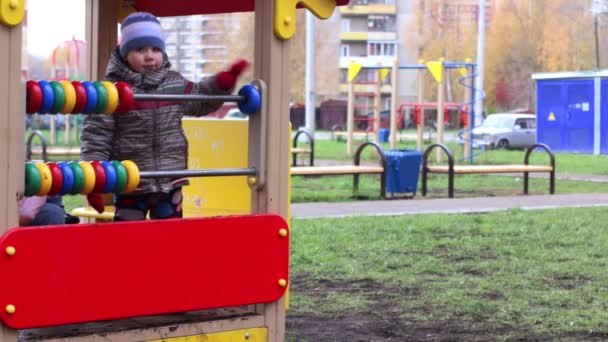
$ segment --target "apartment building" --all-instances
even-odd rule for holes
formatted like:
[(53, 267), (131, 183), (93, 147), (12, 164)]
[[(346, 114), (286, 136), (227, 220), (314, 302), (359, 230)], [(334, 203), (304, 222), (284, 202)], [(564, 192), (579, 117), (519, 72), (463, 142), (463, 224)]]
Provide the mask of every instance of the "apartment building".
[[(398, 58), (399, 64), (413, 64), (418, 59), (414, 51), (410, 51), (405, 44), (407, 39), (407, 28), (414, 16), (412, 5), (412, 1), (394, 0), (351, 0), (350, 5), (339, 8), (341, 21), (340, 26), (339, 45), (340, 91), (344, 94), (347, 88), (347, 68), (354, 61), (364, 66), (356, 81), (361, 84), (355, 86), (355, 92), (362, 93), (374, 92), (373, 85), (364, 84), (375, 80), (376, 70), (364, 68), (380, 66), (392, 67), (394, 60)], [(400, 71), (397, 93), (398, 101), (403, 102), (412, 99), (415, 95), (414, 82), (402, 80), (403, 76)], [(382, 96), (381, 103), (382, 110), (390, 109), (390, 98), (392, 92), (389, 75), (381, 89)], [(360, 100), (362, 107), (372, 102), (372, 98)]]
[(160, 17), (161, 24), (167, 35), (166, 40), (166, 52), (175, 69), (180, 71), (186, 78), (196, 80), (209, 75), (213, 73), (223, 66), (227, 57), (227, 48), (225, 40), (226, 32), (230, 32), (230, 17), (217, 15), (196, 15), (194, 16), (172, 17)]

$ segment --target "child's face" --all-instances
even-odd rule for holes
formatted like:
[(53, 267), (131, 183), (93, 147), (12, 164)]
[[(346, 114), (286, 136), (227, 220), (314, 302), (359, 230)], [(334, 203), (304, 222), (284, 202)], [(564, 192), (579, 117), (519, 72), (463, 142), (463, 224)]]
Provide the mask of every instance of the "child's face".
[(159, 70), (161, 67), (163, 60), (163, 52), (158, 48), (149, 46), (145, 46), (137, 49), (132, 50), (128, 53), (127, 57), (127, 61), (130, 67), (135, 71), (141, 73)]

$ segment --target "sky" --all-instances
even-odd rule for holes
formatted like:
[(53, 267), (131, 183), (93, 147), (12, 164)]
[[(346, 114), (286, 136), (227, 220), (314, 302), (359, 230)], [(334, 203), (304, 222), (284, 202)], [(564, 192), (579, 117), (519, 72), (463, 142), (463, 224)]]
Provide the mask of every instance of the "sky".
[(51, 54), (52, 50), (61, 43), (74, 37), (81, 40), (85, 40), (85, 0), (27, 0), (27, 48), (30, 54), (45, 57)]

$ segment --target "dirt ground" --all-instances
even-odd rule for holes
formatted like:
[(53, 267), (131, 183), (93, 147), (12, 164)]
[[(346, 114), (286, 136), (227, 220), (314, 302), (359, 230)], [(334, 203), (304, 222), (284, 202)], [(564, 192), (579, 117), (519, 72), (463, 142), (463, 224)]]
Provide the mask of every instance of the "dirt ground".
[[(400, 341), (557, 341), (608, 341), (608, 334), (590, 334), (586, 332), (547, 336), (537, 334), (527, 327), (515, 326), (497, 326), (481, 321), (477, 322), (452, 320), (448, 321), (416, 321), (402, 318), (403, 314), (392, 299), (396, 296), (414, 296), (421, 290), (413, 288), (387, 288), (376, 282), (365, 284), (342, 283), (325, 281), (314, 281), (310, 278), (297, 280), (294, 276), (290, 283), (292, 296), (299, 292), (322, 298), (324, 293), (339, 291), (363, 291), (363, 294), (373, 305), (360, 312), (342, 313), (338, 315), (328, 316), (297, 313), (297, 309), (288, 311), (286, 319), (287, 342), (345, 342)], [(414, 312), (407, 316), (413, 317)]]

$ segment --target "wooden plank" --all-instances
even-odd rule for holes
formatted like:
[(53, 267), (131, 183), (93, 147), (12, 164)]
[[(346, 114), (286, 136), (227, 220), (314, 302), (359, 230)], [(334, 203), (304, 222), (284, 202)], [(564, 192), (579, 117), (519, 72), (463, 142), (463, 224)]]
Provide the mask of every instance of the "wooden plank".
[[(254, 56), (254, 78), (262, 80), (267, 83), (267, 99), (263, 99), (267, 107), (266, 117), (252, 116), (249, 120), (249, 146), (250, 160), (254, 160), (259, 154), (259, 148), (266, 148), (266, 185), (257, 191), (252, 191), (252, 213), (260, 213), (273, 212), (287, 218), (289, 207), (289, 182), (290, 148), (291, 134), (289, 116), (283, 114), (289, 111), (289, 76), (292, 72), (292, 67), (290, 61), (290, 47), (292, 42), (280, 40), (274, 34), (275, 1), (265, 0), (255, 0), (255, 31)], [(277, 342), (283, 342), (285, 338), (285, 295), (279, 300), (270, 304), (258, 305), (257, 309), (264, 315), (265, 324), (268, 328), (268, 341)], [(262, 118), (267, 121), (267, 132), (266, 137), (259, 137), (261, 144), (255, 144), (252, 134), (258, 133)]]
[[(488, 165), (454, 166), (454, 172), (458, 174), (483, 173), (499, 173), (522, 172), (549, 172), (553, 171), (552, 166), (530, 165), (523, 165)], [(427, 166), (427, 170), (430, 172), (439, 173), (449, 173), (449, 166)]]
[[(2, 78), (0, 82), (0, 123), (2, 139), (0, 150), (4, 159), (0, 171), (0, 187), (3, 191), (0, 197), (0, 235), (4, 234), (9, 228), (18, 225), (18, 193), (23, 192), (24, 180), (24, 170), (25, 148), (23, 140), (25, 130), (23, 117), (25, 104), (24, 83), (21, 75), (22, 25), (11, 27), (0, 24), (0, 44), (3, 48), (0, 52), (0, 74)], [(0, 342), (9, 342), (18, 341), (18, 333), (1, 324), (0, 329)]]
[[(53, 156), (62, 155), (69, 156), (76, 155), (80, 155), (81, 151), (80, 147), (47, 147), (46, 151), (48, 155)], [(38, 147), (33, 147), (31, 151), (33, 155), (34, 154), (37, 155), (41, 155), (42, 153), (42, 148)]]
[(344, 166), (337, 166), (295, 167), (291, 167), (291, 174), (296, 176), (309, 175), (337, 175), (360, 174), (372, 174), (385, 172), (383, 168), (379, 166), (364, 166), (346, 165)]
[(292, 148), (291, 151), (291, 153), (300, 154), (308, 154), (312, 152), (312, 150), (308, 148)]

